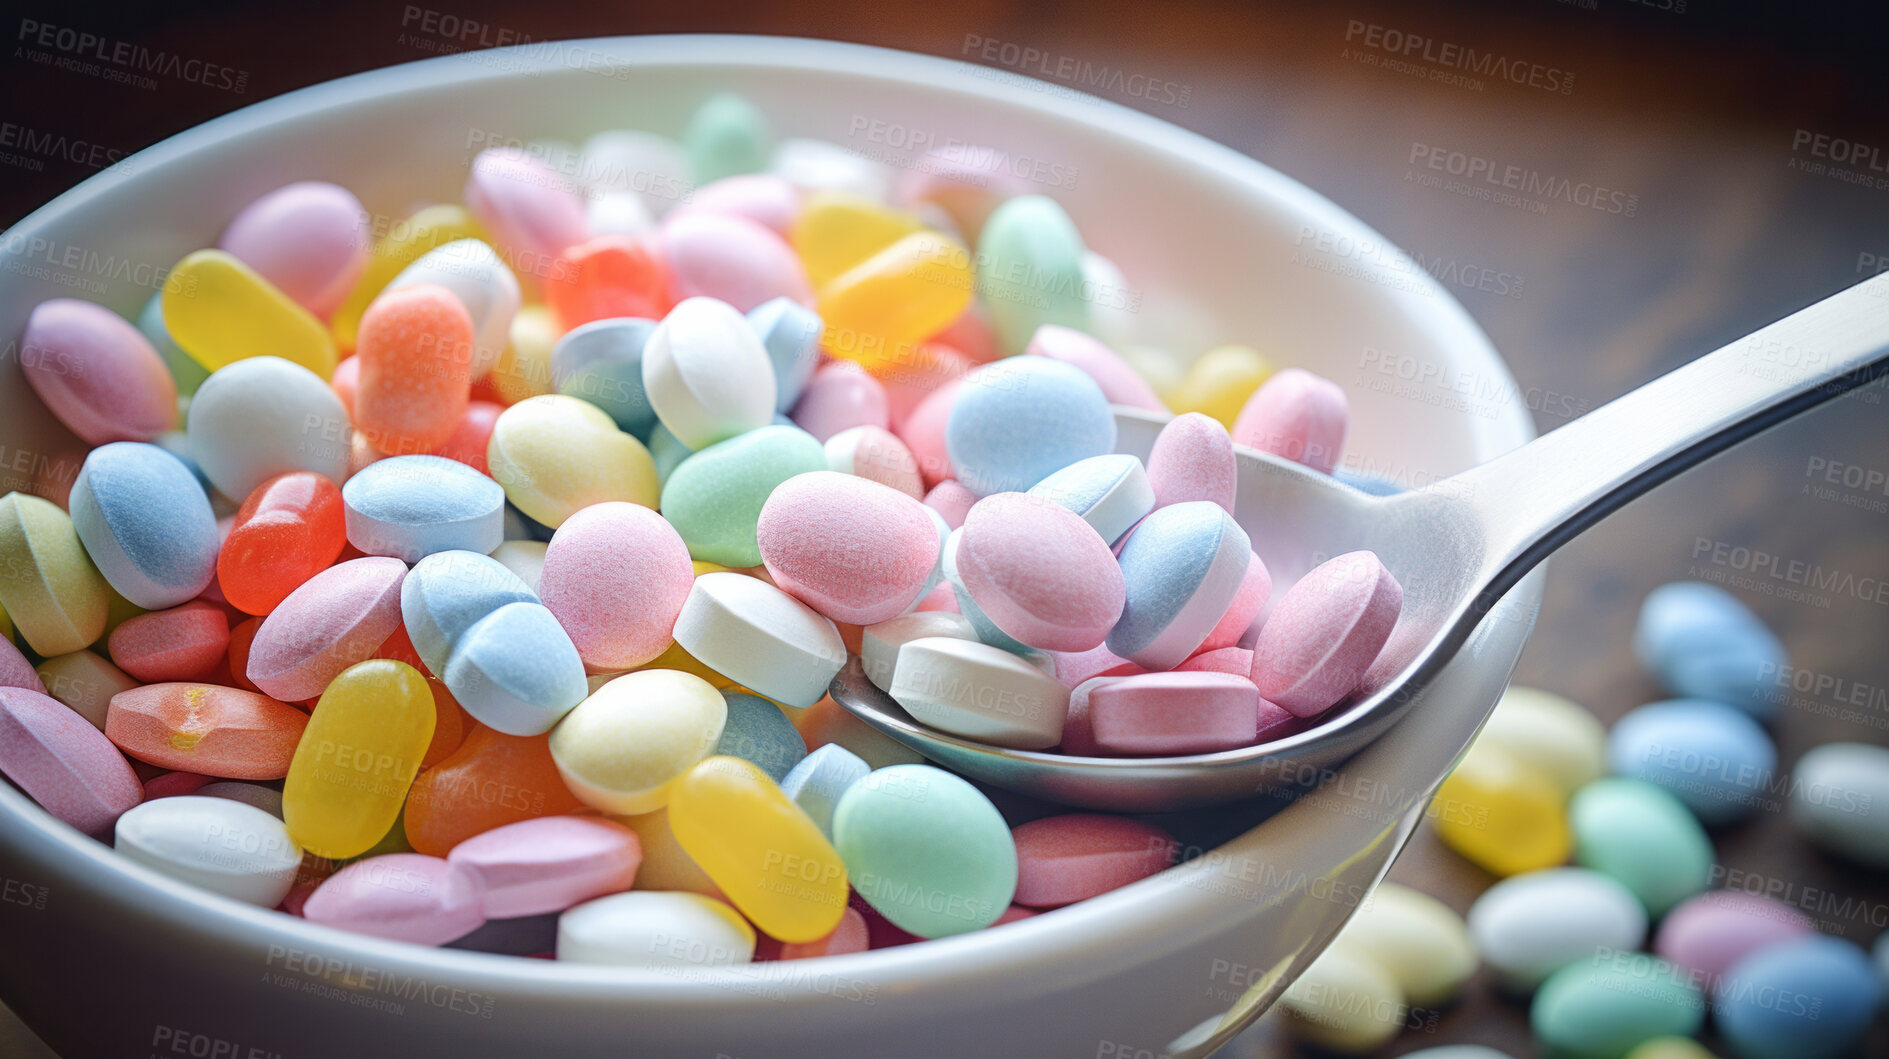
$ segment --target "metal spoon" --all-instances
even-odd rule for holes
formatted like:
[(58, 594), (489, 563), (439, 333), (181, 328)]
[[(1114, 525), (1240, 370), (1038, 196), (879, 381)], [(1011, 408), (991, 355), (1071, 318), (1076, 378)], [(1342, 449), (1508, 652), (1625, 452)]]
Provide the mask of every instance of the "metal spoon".
[[(1275, 596), (1323, 558), (1357, 549), (1373, 549), (1405, 589), (1404, 609), (1391, 639), (1358, 690), (1307, 729), (1260, 745), (1210, 754), (1146, 758), (1097, 758), (1008, 749), (958, 737), (921, 725), (865, 678), (855, 658), (832, 684), (833, 699), (873, 727), (940, 764), (993, 785), (1066, 805), (1120, 811), (1163, 812), (1232, 802), (1294, 787), (1296, 777), (1335, 766), (1366, 746), (1408, 711), (1502, 595), (1549, 554), (1632, 499), (1735, 444), (1889, 372), (1889, 274), (1866, 280), (1667, 374), (1516, 450), (1421, 489), (1383, 497), (1368, 495), (1317, 472), (1254, 450), (1238, 448), (1238, 519), (1275, 578)], [(1164, 421), (1147, 413), (1118, 408), (1119, 450), (1145, 455)]]

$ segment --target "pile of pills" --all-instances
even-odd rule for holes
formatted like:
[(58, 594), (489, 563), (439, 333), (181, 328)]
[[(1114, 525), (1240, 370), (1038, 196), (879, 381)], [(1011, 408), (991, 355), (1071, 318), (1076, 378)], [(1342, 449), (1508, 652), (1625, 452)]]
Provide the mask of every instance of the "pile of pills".
[[(471, 160), (462, 198), (381, 226), (344, 187), (312, 180), (275, 189), (237, 210), (214, 246), (187, 254), (133, 323), (94, 303), (59, 298), (37, 306), (20, 337), (24, 378), (88, 450), (77, 477), (0, 497), (0, 771), (51, 813), (161, 874), (342, 929), (422, 944), (483, 946), (487, 921), (554, 915), (557, 959), (634, 965), (721, 964), (845, 953), (978, 930), (1086, 899), (1166, 869), (1178, 843), (1140, 819), (1090, 814), (1008, 818), (977, 788), (874, 733), (825, 695), (849, 657), (921, 723), (997, 745), (1087, 755), (1189, 755), (1259, 744), (1344, 702), (1386, 641), (1402, 607), (1399, 584), (1368, 551), (1333, 557), (1280, 595), (1236, 518), (1236, 443), (1332, 472), (1346, 433), (1347, 401), (1332, 383), (1229, 345), (1176, 376), (1082, 292), (1121, 278), (1056, 202), (958, 164), (890, 171), (828, 143), (769, 140), (765, 118), (746, 100), (721, 95), (704, 104), (680, 142), (640, 131), (603, 131), (577, 149), (489, 149)], [(1116, 453), (1115, 406), (1173, 414), (1146, 462)]]

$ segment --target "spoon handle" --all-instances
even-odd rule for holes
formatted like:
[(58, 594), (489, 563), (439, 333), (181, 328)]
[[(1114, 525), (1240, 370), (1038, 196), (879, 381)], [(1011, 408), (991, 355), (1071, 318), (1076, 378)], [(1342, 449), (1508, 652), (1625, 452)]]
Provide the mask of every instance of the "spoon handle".
[(1855, 285), (1693, 361), (1513, 451), (1422, 491), (1446, 492), (1473, 507), (1488, 535), (1489, 585), (1479, 602), (1483, 610), (1548, 554), (1642, 493), (1760, 432), (1889, 373), (1889, 273)]

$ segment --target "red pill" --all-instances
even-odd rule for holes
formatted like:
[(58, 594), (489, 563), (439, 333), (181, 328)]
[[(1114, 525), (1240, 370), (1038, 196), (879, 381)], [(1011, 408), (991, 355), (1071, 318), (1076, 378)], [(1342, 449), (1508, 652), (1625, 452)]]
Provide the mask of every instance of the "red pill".
[(106, 644), (113, 662), (130, 677), (147, 684), (205, 679), (228, 652), (230, 631), (226, 615), (218, 606), (198, 599), (177, 607), (138, 615), (121, 622), (110, 634)]
[(469, 399), (475, 333), (471, 317), (457, 296), (436, 284), (420, 284), (385, 292), (375, 299), (361, 318), (356, 356), (360, 364), (353, 411), (356, 430), (379, 452), (389, 455), (428, 453), (445, 443), (459, 426)]
[(262, 620), (260, 617), (251, 617), (231, 627), (227, 655), (227, 661), (230, 674), (230, 686), (254, 693), (260, 693), (260, 689), (247, 678), (247, 670), (250, 647)]
[(218, 583), (229, 604), (250, 615), (265, 615), (273, 611), (282, 600), (316, 574), (334, 564), (346, 542), (345, 512), (340, 489), (326, 476), (310, 471), (293, 471), (265, 480), (244, 500), (218, 558)]
[(473, 400), (468, 403), (466, 410), (454, 432), (433, 454), (449, 458), (472, 467), (483, 474), (489, 474), (487, 451), (490, 438), (499, 415), (505, 410), (505, 405), (487, 400)]
[(561, 255), (545, 285), (545, 298), (564, 331), (592, 321), (616, 317), (662, 318), (669, 308), (668, 279), (661, 263), (643, 243), (625, 235), (605, 234), (569, 248)]

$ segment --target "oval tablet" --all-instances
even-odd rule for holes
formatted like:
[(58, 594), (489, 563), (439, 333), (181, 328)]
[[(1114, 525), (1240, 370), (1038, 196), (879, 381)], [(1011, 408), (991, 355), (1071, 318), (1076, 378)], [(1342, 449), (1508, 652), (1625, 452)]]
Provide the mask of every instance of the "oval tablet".
[(1658, 955), (1684, 970), (1696, 974), (1708, 988), (1729, 968), (1753, 952), (1779, 943), (1817, 933), (1812, 920), (1796, 907), (1776, 898), (1735, 890), (1706, 892), (1680, 903), (1662, 919), (1652, 948)]
[(51, 697), (24, 688), (0, 687), (0, 771), (50, 814), (86, 834), (103, 839), (119, 816), (140, 802), (144, 794), (135, 772), (115, 745), (82, 717)]
[(1033, 648), (1058, 651), (1085, 651), (1101, 645), (1122, 616), (1126, 594), (1123, 573), (1107, 543), (1080, 516), (1045, 498), (1012, 493), (990, 496), (971, 508), (959, 533), (956, 564), (959, 579), (984, 614), (1007, 635)]
[(1649, 1040), (1666, 1036), (1696, 1037), (1704, 1021), (1706, 1002), (1699, 989), (1664, 962), (1643, 954), (1622, 954), (1609, 959), (1585, 959), (1564, 967), (1545, 982), (1530, 1007), (1530, 1026), (1545, 1054), (1584, 1056), (1618, 1056)]
[(450, 438), (467, 408), (475, 341), (474, 322), (456, 295), (435, 283), (384, 291), (369, 307), (360, 322), (355, 357), (361, 362), (351, 415), (358, 431), (379, 451), (395, 456), (432, 451)]
[(293, 885), (303, 854), (280, 820), (261, 809), (225, 798), (182, 796), (146, 802), (121, 815), (115, 825), (114, 850), (161, 873), (231, 898), (266, 908), (277, 907)]
[(216, 584), (230, 605), (249, 614), (265, 615), (302, 584), (334, 563), (347, 543), (343, 495), (331, 480), (315, 472), (299, 471), (278, 475), (257, 486), (237, 509), (218, 555)]
[(792, 420), (823, 443), (840, 433), (858, 426), (886, 427), (889, 423), (888, 400), (883, 384), (855, 363), (848, 361), (831, 361), (814, 372), (791, 411)]
[(350, 478), (343, 487), (348, 542), (367, 555), (388, 555), (410, 564), (437, 552), (458, 550), (486, 554), (502, 543), (505, 494), (497, 482), (463, 463), (442, 456), (412, 455), (381, 459)]
[(1865, 743), (1831, 743), (1811, 749), (1799, 759), (1793, 772), (1788, 813), (1798, 830), (1818, 846), (1862, 864), (1877, 868), (1889, 867), (1889, 812), (1870, 808), (1889, 805), (1889, 749)]
[(537, 735), (548, 731), (589, 693), (582, 662), (570, 638), (547, 608), (535, 602), (511, 602), (493, 611), (469, 627), (454, 644), (442, 678), (464, 710), (482, 724), (509, 735)]
[(832, 834), (832, 814), (839, 800), (853, 784), (865, 778), (871, 770), (870, 765), (838, 743), (829, 743), (814, 750), (799, 761), (780, 782), (782, 791), (830, 838)]
[(1036, 819), (1012, 829), (1018, 860), (1018, 879), (1014, 901), (1034, 908), (1054, 908), (1088, 899), (1158, 873), (1172, 865), (1180, 843), (1161, 827), (1125, 817), (1094, 814), (1072, 814)]
[(722, 901), (696, 893), (635, 891), (598, 898), (566, 911), (559, 917), (556, 951), (558, 961), (656, 968), (743, 965), (752, 961), (756, 939), (753, 929), (739, 913)]
[(338, 355), (326, 327), (312, 314), (238, 258), (223, 250), (207, 249), (188, 254), (170, 270), (162, 292), (162, 315), (168, 333), (191, 357), (213, 372), (243, 359), (267, 353), (304, 367), (324, 380), (334, 373)]
[(1503, 694), (1476, 740), (1493, 742), (1532, 771), (1551, 780), (1567, 796), (1606, 772), (1606, 731), (1597, 718), (1584, 707), (1565, 698), (1537, 689), (1512, 684)]
[(136, 615), (121, 622), (109, 634), (107, 645), (113, 661), (126, 673), (144, 683), (204, 679), (227, 654), (230, 632), (227, 616), (222, 608), (198, 599), (178, 607)]
[(674, 637), (679, 645), (707, 666), (750, 689), (791, 706), (806, 708), (821, 698), (848, 658), (845, 645), (832, 621), (776, 587), (744, 574), (715, 572), (697, 576), (675, 624)]
[(163, 360), (142, 333), (125, 319), (99, 305), (77, 299), (55, 298), (38, 303), (29, 315), (19, 341), (18, 356), (21, 373), (49, 410), (90, 446), (119, 441), (150, 441), (177, 426), (177, 386)]
[(1607, 777), (1584, 786), (1567, 804), (1567, 820), (1573, 835), (1576, 862), (1610, 876), (1635, 894), (1653, 917), (1661, 916), (1679, 902), (1707, 887), (1713, 868), (1713, 845), (1694, 816), (1671, 793), (1642, 781)]
[(105, 735), (132, 757), (167, 768), (221, 778), (267, 780), (284, 778), (308, 723), (308, 713), (257, 693), (200, 683), (163, 683), (139, 687), (113, 695), (106, 718)]
[[(1220, 506), (1206, 501), (1191, 501), (1157, 509), (1142, 521), (1122, 546), (1119, 560), (1126, 588), (1126, 599), (1121, 618), (1107, 636), (1109, 650), (1150, 670), (1167, 670), (1185, 660), (1203, 643), (1238, 594), (1252, 552), (1247, 534)], [(1276, 702), (1263, 684), (1259, 694)]]
[(1029, 494), (1049, 500), (1080, 515), (1112, 547), (1155, 507), (1155, 495), (1141, 461), (1134, 456), (1122, 454), (1104, 454), (1075, 462), (1050, 475), (1029, 489)]
[(1057, 324), (1080, 331), (1090, 330), (1090, 304), (1084, 298), (1082, 262), (1086, 249), (1073, 221), (1058, 203), (1043, 194), (1027, 194), (1008, 199), (991, 212), (977, 238), (978, 289), (990, 313), (991, 323), (1006, 353), (1021, 353), (1043, 324)]
[(473, 158), (463, 192), (464, 203), (495, 238), (497, 246), (505, 251), (514, 269), (522, 273), (541, 275), (564, 249), (582, 241), (586, 235), (583, 199), (561, 172), (521, 148), (499, 147), (482, 150)]
[(858, 894), (897, 928), (928, 939), (960, 934), (990, 926), (1006, 911), (1016, 890), (1018, 875), (1017, 851), (1005, 820), (989, 800), (963, 779), (930, 765), (896, 765), (875, 771), (846, 790), (833, 814), (834, 845)]
[(190, 403), (186, 429), (192, 458), (217, 490), (230, 498), (247, 497), (265, 480), (287, 472), (304, 470), (322, 474), (338, 485), (348, 478), (352, 433), (348, 411), (322, 377), (298, 365), (274, 356), (255, 356), (216, 370), (205, 380)]
[(1468, 910), (1467, 924), (1482, 958), (1504, 988), (1527, 992), (1565, 965), (1595, 960), (1602, 951), (1633, 951), (1644, 941), (1649, 917), (1633, 893), (1608, 876), (1588, 869), (1570, 867), (1528, 872), (1500, 880), (1481, 895)]
[(68, 514), (47, 499), (21, 492), (11, 492), (0, 498), (0, 605), (26, 644), (43, 657), (78, 651), (95, 642), (104, 632), (112, 590), (89, 557)]
[(762, 565), (757, 529), (763, 506), (777, 487), (797, 475), (826, 469), (825, 456), (818, 442), (798, 427), (773, 424), (711, 446), (680, 460), (662, 486), (661, 511), (687, 544), (692, 558), (742, 568)]
[(643, 381), (652, 408), (667, 428), (685, 445), (696, 450), (770, 423), (775, 410), (777, 387), (770, 358), (744, 317), (730, 305), (712, 298), (696, 297), (683, 300), (666, 315), (644, 348)]
[(645, 345), (658, 324), (653, 320), (628, 317), (595, 320), (566, 332), (552, 349), (551, 382), (558, 393), (583, 399), (606, 411), (619, 428), (634, 435), (645, 435), (657, 422), (642, 384), (642, 358)]
[(1452, 1000), (1478, 968), (1478, 951), (1462, 918), (1438, 899), (1397, 883), (1380, 882), (1341, 931), (1341, 943), (1364, 952), (1395, 978), (1405, 999), (1414, 1006), (1434, 1007)]
[(218, 240), (218, 246), (246, 263), (285, 295), (316, 316), (326, 318), (342, 303), (367, 265), (369, 242), (367, 213), (352, 193), (337, 184), (319, 181), (301, 181), (282, 186), (251, 201), (233, 218)]
[(94, 651), (81, 650), (47, 659), (37, 667), (37, 676), (43, 683), (45, 693), (71, 708), (100, 730), (104, 731), (110, 699), (118, 693), (138, 687), (139, 683)]
[(1288, 368), (1275, 373), (1247, 399), (1231, 429), (1233, 442), (1297, 462), (1329, 475), (1339, 461), (1347, 430), (1348, 402), (1343, 390), (1331, 381), (1299, 368)]
[(342, 930), (423, 945), (441, 945), (472, 932), (484, 923), (478, 890), (466, 874), (443, 859), (415, 853), (396, 853), (367, 858), (348, 865), (321, 883), (303, 907), (303, 917), (309, 921)]
[(727, 715), (721, 736), (713, 751), (714, 755), (738, 758), (753, 763), (777, 783), (781, 782), (793, 767), (808, 754), (805, 741), (781, 707), (760, 696), (724, 690), (723, 695), (727, 705)]
[(1060, 743), (1068, 702), (1068, 690), (1051, 676), (1008, 651), (985, 644), (953, 638), (929, 638), (910, 641), (900, 648), (888, 694), (919, 722), (952, 734), (1019, 749), (1044, 749)]
[(214, 578), (220, 539), (209, 499), (186, 464), (157, 445), (116, 441), (93, 450), (82, 464), (70, 498), (73, 526), (100, 573), (125, 598), (146, 610), (172, 607), (201, 595)]
[(1273, 607), (1255, 643), (1253, 679), (1261, 694), (1301, 717), (1316, 716), (1352, 692), (1387, 641), (1401, 611), (1403, 588), (1371, 551), (1354, 551), (1327, 560), (1300, 579)]
[(1856, 1054), (1868, 1033), (1882, 997), (1868, 956), (1855, 944), (1837, 937), (1811, 936), (1782, 942), (1759, 950), (1739, 961), (1720, 979), (1712, 995), (1716, 1025), (1738, 1055), (1752, 1059), (1788, 1059)]
[(497, 364), (509, 342), (511, 326), (520, 306), (521, 294), (517, 278), (487, 243), (478, 239), (461, 239), (436, 246), (405, 267), (384, 288), (388, 291), (428, 284), (444, 288), (457, 297), (471, 322), (474, 336), (470, 375), (476, 380)]
[(1110, 452), (1116, 441), (1116, 425), (1100, 387), (1079, 369), (1045, 358), (1023, 357), (981, 366), (965, 377), (950, 408), (945, 439), (951, 465), (960, 481), (979, 495), (1030, 489), (1049, 475), (1077, 461)]
[(672, 215), (661, 226), (658, 239), (673, 294), (678, 300), (703, 296), (721, 301), (744, 313), (776, 298), (787, 298), (804, 305), (812, 302), (813, 290), (800, 260), (778, 233), (746, 217), (733, 214), (694, 210)]
[(617, 815), (636, 815), (662, 808), (668, 800), (671, 781), (714, 752), (727, 720), (727, 704), (721, 693), (701, 678), (674, 670), (643, 670), (612, 679), (589, 696), (561, 722), (550, 737), (550, 750), (567, 787), (588, 804)]
[(544, 297), (557, 322), (566, 329), (609, 318), (657, 318), (671, 305), (673, 279), (664, 263), (643, 239), (623, 234), (597, 234), (579, 244), (567, 248), (551, 266), (544, 288)]
[(1614, 774), (1641, 779), (1670, 790), (1708, 826), (1726, 824), (1749, 816), (1754, 810), (1775, 804), (1769, 796), (1776, 783), (1777, 753), (1769, 737), (1750, 715), (1734, 707), (1704, 700), (1681, 699), (1645, 705), (1618, 719), (1607, 737), (1608, 760)]
[(1194, 500), (1211, 501), (1233, 514), (1237, 477), (1237, 470), (1230, 434), (1219, 422), (1196, 411), (1180, 415), (1165, 425), (1157, 436), (1148, 460), (1147, 472), (1159, 506)]
[(547, 549), (538, 587), (544, 603), (570, 635), (584, 663), (599, 670), (630, 669), (656, 658), (670, 645), (675, 619), (694, 581), (687, 545), (663, 517), (648, 508), (626, 503), (606, 502), (580, 510), (558, 528)]
[(1787, 693), (1791, 668), (1784, 646), (1759, 617), (1723, 587), (1703, 582), (1676, 582), (1654, 589), (1643, 601), (1631, 642), (1636, 656), (1674, 695), (1733, 704), (1761, 721), (1769, 719)]
[(528, 398), (505, 409), (495, 424), (486, 450), (492, 477), (505, 489), (506, 498), (525, 515), (553, 530), (579, 509), (607, 501), (623, 501), (654, 507), (658, 499), (657, 470), (648, 450), (634, 437), (621, 431), (607, 413), (587, 401), (562, 395), (546, 395)]
[(843, 430), (827, 439), (824, 447), (828, 469), (839, 473), (855, 475), (892, 488), (915, 499), (923, 499), (924, 493), (916, 458), (905, 444), (889, 431), (875, 426), (858, 426)]
[(445, 551), (429, 555), (414, 566), (401, 583), (400, 598), (401, 623), (426, 669), (437, 677), (443, 674), (454, 646), (465, 632), (485, 616), (507, 604), (517, 602), (539, 602), (537, 595), (497, 559), (469, 551)]
[(283, 786), (283, 815), (290, 834), (309, 851), (329, 859), (343, 859), (367, 853), (394, 825), (433, 736), (437, 709), (424, 677), (410, 665), (387, 659), (372, 659), (344, 669), (323, 692), (297, 747)]
[(371, 656), (400, 625), (400, 592), (408, 568), (396, 558), (367, 557), (343, 562), (315, 576), (291, 593), (260, 625), (250, 649), (247, 677), (264, 692), (285, 702), (318, 697), (332, 679), (344, 669)]
[(472, 880), (480, 894), (482, 914), (488, 919), (511, 918), (563, 911), (584, 901), (630, 889), (642, 859), (641, 844), (636, 832), (621, 824), (591, 817), (556, 816), (514, 823), (480, 834), (455, 846), (446, 859)]
[(826, 617), (851, 624), (872, 624), (905, 613), (927, 588), (938, 559), (939, 535), (931, 514), (914, 498), (864, 478), (828, 471), (818, 471), (793, 477), (775, 488), (764, 503), (756, 525), (757, 543), (768, 572), (778, 586)]
[(785, 412), (794, 405), (818, 366), (820, 358), (819, 340), (824, 326), (820, 317), (810, 309), (790, 298), (776, 297), (754, 308), (746, 314), (748, 322), (760, 339), (775, 370), (777, 386), (776, 411)]

